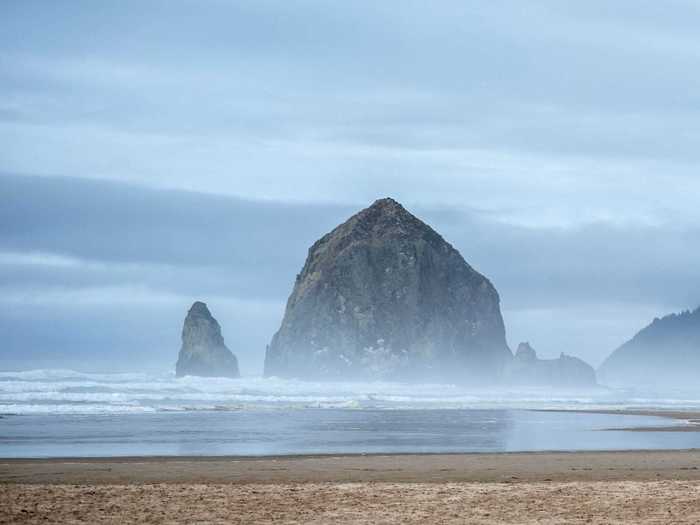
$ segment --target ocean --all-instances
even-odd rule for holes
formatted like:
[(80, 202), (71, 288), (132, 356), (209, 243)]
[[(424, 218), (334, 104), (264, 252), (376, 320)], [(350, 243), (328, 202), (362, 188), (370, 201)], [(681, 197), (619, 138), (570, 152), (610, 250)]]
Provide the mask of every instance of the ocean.
[(543, 389), (513, 390), (472, 390), (454, 385), (375, 382), (359, 383), (321, 383), (246, 376), (240, 379), (176, 377), (171, 373), (155, 374), (136, 373), (96, 374), (62, 370), (37, 370), (18, 372), (0, 372), (0, 457), (144, 456), (149, 455), (269, 455), (292, 454), (470, 452), (498, 452), (562, 450), (672, 449), (700, 447), (700, 432), (627, 432), (613, 429), (643, 426), (666, 426), (675, 422), (655, 417), (545, 411), (555, 409), (671, 408), (678, 410), (700, 410), (700, 396), (685, 392), (659, 393), (605, 389), (553, 393)]

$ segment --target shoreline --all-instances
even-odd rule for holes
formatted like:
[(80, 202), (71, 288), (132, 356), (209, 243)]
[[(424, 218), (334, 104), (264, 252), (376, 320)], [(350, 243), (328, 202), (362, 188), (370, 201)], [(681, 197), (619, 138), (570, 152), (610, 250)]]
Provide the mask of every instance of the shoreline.
[(308, 459), (315, 460), (357, 458), (377, 458), (381, 457), (394, 458), (428, 457), (497, 456), (543, 456), (555, 454), (567, 455), (588, 454), (624, 454), (647, 453), (683, 453), (700, 452), (700, 441), (698, 447), (688, 448), (660, 449), (649, 448), (631, 449), (608, 449), (590, 450), (580, 449), (561, 450), (555, 449), (551, 450), (481, 451), (453, 452), (357, 452), (294, 454), (249, 455), (141, 455), (119, 456), (61, 456), (39, 457), (6, 457), (0, 456), (0, 465), (11, 463), (97, 463), (107, 462), (120, 463), (171, 462), (191, 461), (196, 462), (213, 462), (222, 461), (237, 462), (303, 460)]

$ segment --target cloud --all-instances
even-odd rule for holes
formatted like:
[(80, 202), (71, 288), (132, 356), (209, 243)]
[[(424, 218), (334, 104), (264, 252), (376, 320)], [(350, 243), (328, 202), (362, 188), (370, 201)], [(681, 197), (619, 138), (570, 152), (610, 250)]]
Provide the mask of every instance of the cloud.
[[(117, 183), (71, 178), (16, 176), (5, 174), (0, 179), (5, 205), (0, 211), (0, 246), (5, 275), (28, 273), (49, 281), (139, 282), (189, 293), (195, 288), (237, 297), (285, 298), (294, 273), (302, 266), (309, 245), (371, 200), (356, 206), (299, 204), (249, 200), (181, 191), (165, 191)], [(613, 224), (599, 222), (580, 227), (563, 228), (516, 226), (502, 220), (503, 213), (404, 202), (410, 209), (430, 223), (461, 251), (467, 260), (495, 279), (505, 289), (514, 304), (549, 305), (585, 300), (635, 301), (683, 303), (691, 299), (700, 252), (691, 248), (700, 237), (700, 230), (683, 224)]]
[(448, 1), (429, 8), (416, 1), (397, 5), (360, 2), (330, 8), (321, 2), (150, 2), (98, 7), (87, 1), (60, 7), (29, 1), (4, 7), (0, 23), (0, 140), (5, 145), (0, 168), (8, 172), (74, 175), (261, 199), (342, 203), (355, 206), (382, 192), (422, 204), (520, 210), (507, 216), (511, 222), (528, 225), (583, 224), (594, 221), (661, 221), (670, 213), (697, 224), (699, 217), (692, 195), (700, 190), (697, 177), (700, 50), (694, 31), (697, 5), (678, 1), (662, 9), (650, 3), (619, 2), (614, 11), (603, 1), (577, 6), (549, 1), (523, 3), (512, 1), (474, 5)]

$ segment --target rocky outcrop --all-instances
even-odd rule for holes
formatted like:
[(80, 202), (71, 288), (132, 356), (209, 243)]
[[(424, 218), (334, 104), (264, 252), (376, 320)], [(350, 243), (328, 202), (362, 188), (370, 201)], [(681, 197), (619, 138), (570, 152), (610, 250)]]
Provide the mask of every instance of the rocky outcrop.
[(180, 350), (176, 367), (176, 377), (186, 376), (228, 377), (233, 378), (239, 377), (238, 362), (233, 353), (225, 346), (219, 323), (212, 316), (206, 304), (202, 302), (195, 302), (190, 309), (185, 319), (182, 332), (182, 346)]
[(442, 380), (476, 383), (491, 383), (499, 378), (512, 355), (507, 346), (498, 293), (488, 279), (469, 266), (458, 252), (436, 232), (392, 199), (381, 199), (352, 217), (316, 242), (310, 249), (305, 264), (294, 285), (281, 326), (268, 347), (265, 360), (265, 375), (317, 379), (397, 379)]
[(617, 349), (606, 359), (598, 370), (598, 375), (602, 383), (609, 386), (644, 388), (698, 388), (697, 374), (700, 369), (700, 308), (693, 310), (658, 318)]
[(576, 388), (591, 387), (596, 385), (596, 374), (592, 367), (580, 359), (562, 353), (558, 359), (543, 360), (538, 358), (535, 350), (527, 343), (520, 343), (513, 359), (506, 369), (506, 382), (510, 385), (551, 387), (562, 388)]

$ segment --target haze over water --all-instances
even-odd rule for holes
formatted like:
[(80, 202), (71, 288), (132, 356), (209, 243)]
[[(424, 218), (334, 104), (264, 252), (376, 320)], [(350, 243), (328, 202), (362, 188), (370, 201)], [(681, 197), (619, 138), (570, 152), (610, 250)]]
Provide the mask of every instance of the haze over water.
[(318, 383), (255, 377), (229, 379), (185, 377), (176, 380), (172, 373), (87, 374), (63, 369), (0, 373), (0, 457), (164, 455), (259, 455), (323, 453), (478, 452), (491, 451), (692, 448), (700, 446), (700, 434), (692, 432), (621, 432), (602, 429), (668, 425), (670, 421), (653, 417), (532, 411), (526, 409), (567, 409), (657, 407), (681, 409), (700, 409), (700, 399), (684, 392), (656, 393), (599, 388), (583, 391), (558, 392), (542, 389), (474, 390), (453, 385), (372, 382), (362, 383)]

